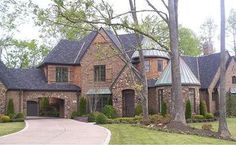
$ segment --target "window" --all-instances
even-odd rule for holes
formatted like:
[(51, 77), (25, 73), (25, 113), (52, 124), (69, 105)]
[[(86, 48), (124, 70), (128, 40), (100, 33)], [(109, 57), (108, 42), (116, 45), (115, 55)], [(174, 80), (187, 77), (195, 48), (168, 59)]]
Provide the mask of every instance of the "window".
[(148, 72), (150, 71), (150, 62), (148, 61), (144, 61), (144, 63), (145, 71)]
[(98, 97), (99, 99), (97, 103), (96, 110), (96, 111), (100, 111), (101, 112), (105, 106), (106, 104), (107, 106), (109, 101), (110, 95), (99, 95)]
[(157, 63), (158, 71), (161, 72), (163, 71), (163, 60), (157, 60)]
[(236, 84), (236, 76), (233, 76), (232, 79), (232, 84)]
[(193, 112), (197, 111), (195, 109), (195, 89), (193, 88), (189, 88), (189, 99), (191, 103), (192, 111)]
[(56, 82), (68, 82), (68, 68), (66, 67), (56, 67)]
[(105, 65), (98, 65), (94, 66), (94, 81), (97, 82), (105, 81), (106, 77), (106, 72)]
[(161, 108), (163, 101), (163, 89), (159, 89), (158, 92), (158, 103), (159, 113), (161, 113), (161, 110), (162, 106)]

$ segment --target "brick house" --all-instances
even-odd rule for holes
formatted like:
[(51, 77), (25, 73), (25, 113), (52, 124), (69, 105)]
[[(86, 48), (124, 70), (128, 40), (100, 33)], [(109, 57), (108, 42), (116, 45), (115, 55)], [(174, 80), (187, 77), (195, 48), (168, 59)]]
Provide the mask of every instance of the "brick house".
[[(44, 60), (41, 65), (36, 68), (24, 69), (12, 69), (8, 68), (0, 61), (0, 114), (6, 112), (6, 108), (9, 98), (13, 98), (14, 104), (15, 112), (23, 112), (29, 116), (39, 115), (39, 100), (44, 97), (49, 98), (49, 103), (55, 105), (58, 110), (61, 117), (69, 118), (72, 112), (78, 110), (79, 100), (81, 96), (86, 97), (89, 103), (88, 111), (93, 110), (101, 111), (103, 106), (111, 102), (120, 116), (134, 116), (135, 106), (139, 103), (141, 98), (135, 90), (135, 86), (138, 82), (134, 75), (124, 60), (130, 59), (136, 68), (140, 68), (138, 51), (135, 51), (137, 44), (134, 34), (125, 34), (117, 36), (111, 31), (102, 28), (98, 31), (94, 31), (90, 33), (82, 39), (78, 41), (61, 40), (48, 55)], [(198, 57), (181, 56), (180, 60), (181, 72), (181, 78), (184, 100), (189, 99), (192, 104), (194, 112), (198, 113), (198, 106), (200, 98), (205, 99), (210, 112), (217, 112), (217, 107), (219, 80), (219, 53), (215, 53)], [(171, 77), (170, 58), (168, 53), (164, 51), (146, 38), (142, 38), (142, 43), (144, 48), (143, 52), (145, 57), (145, 68), (148, 81), (148, 86), (149, 112), (154, 113), (160, 112), (160, 105), (164, 100), (169, 107), (171, 88)], [(235, 59), (227, 54), (227, 90), (236, 94), (235, 86), (236, 80)], [(119, 51), (123, 48), (128, 58), (125, 58)], [(93, 107), (95, 102), (97, 107)]]

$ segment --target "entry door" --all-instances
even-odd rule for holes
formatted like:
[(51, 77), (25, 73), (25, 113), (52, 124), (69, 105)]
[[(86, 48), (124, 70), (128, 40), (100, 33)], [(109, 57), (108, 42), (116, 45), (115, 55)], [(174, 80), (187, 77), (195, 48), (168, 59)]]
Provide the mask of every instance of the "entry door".
[(38, 116), (38, 103), (34, 101), (27, 101), (27, 116)]
[(133, 117), (134, 115), (134, 109), (135, 111), (134, 104), (134, 98), (135, 94), (134, 90), (124, 90), (122, 93), (122, 106), (123, 110), (122, 113), (123, 111), (123, 116), (126, 117)]

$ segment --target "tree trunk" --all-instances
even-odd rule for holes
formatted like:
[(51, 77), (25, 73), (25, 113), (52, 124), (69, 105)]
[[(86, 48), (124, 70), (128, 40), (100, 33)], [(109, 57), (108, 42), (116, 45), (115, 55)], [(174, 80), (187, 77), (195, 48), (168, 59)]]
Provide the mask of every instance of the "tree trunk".
[(219, 122), (219, 127), (218, 131), (221, 137), (224, 138), (228, 138), (231, 136), (229, 131), (228, 128), (226, 118), (226, 102), (225, 81), (226, 64), (225, 49), (225, 11), (224, 0), (221, 0), (221, 53), (220, 57), (221, 61), (220, 62), (220, 95), (219, 111), (220, 115)]
[[(141, 37), (138, 33), (134, 33), (136, 34), (136, 40), (138, 43), (139, 51), (138, 49), (139, 54), (139, 58), (141, 67), (140, 69), (141, 83), (143, 86), (140, 94), (142, 95), (142, 101), (141, 99), (142, 104), (143, 116), (143, 121), (145, 122), (149, 121), (148, 112), (148, 90), (147, 79), (145, 69), (144, 62), (144, 58), (142, 48), (141, 41)], [(135, 0), (129, 0), (130, 6), (131, 12), (132, 10), (132, 16), (135, 26), (138, 28), (139, 25), (137, 16), (136, 11), (136, 4)]]
[(170, 34), (169, 32), (170, 42), (171, 53), (172, 51), (171, 57), (172, 83), (171, 106), (171, 114), (173, 118), (173, 121), (180, 122), (185, 124), (186, 123), (184, 110), (184, 106), (182, 94), (181, 80), (180, 71), (180, 66), (179, 62), (180, 62), (179, 58), (178, 39), (178, 0), (170, 0), (168, 1), (169, 9), (169, 28)]

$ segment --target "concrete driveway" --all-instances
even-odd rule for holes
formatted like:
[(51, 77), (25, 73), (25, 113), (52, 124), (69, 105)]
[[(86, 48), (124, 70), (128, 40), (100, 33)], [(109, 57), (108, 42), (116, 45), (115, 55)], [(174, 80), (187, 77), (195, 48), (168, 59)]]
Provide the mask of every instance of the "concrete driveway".
[(46, 145), (54, 144), (58, 144), (63, 145), (67, 144), (80, 145), (85, 145), (89, 144), (94, 145), (99, 145), (108, 144), (110, 138), (110, 134), (108, 130), (102, 127), (88, 123), (85, 123), (76, 121), (69, 119), (36, 119), (32, 120), (27, 120), (26, 123), (27, 125), (25, 129), (17, 133), (1, 137), (0, 138), (0, 144), (2, 145), (3, 144), (7, 145), (12, 144), (20, 144), (24, 145), (29, 144), (48, 144)]

